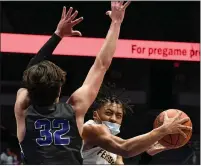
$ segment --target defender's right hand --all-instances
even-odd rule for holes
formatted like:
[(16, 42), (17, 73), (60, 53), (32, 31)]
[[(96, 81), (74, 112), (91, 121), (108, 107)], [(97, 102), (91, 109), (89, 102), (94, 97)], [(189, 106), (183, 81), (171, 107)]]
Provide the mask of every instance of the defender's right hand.
[(167, 114), (168, 113), (164, 111), (164, 121), (162, 127), (164, 127), (164, 128), (167, 132), (167, 134), (180, 134), (184, 136), (186, 139), (187, 135), (181, 130), (192, 130), (192, 127), (187, 126), (183, 125), (181, 124), (183, 124), (188, 121), (189, 121), (189, 118), (186, 118), (180, 119), (180, 117), (182, 114), (181, 110), (174, 118), (169, 118)]
[(107, 11), (106, 14), (107, 15), (109, 15), (113, 22), (122, 23), (122, 22), (124, 18), (126, 8), (128, 7), (131, 2), (132, 1), (129, 1), (124, 4), (123, 3), (125, 2), (121, 1), (117, 2), (113, 1), (111, 3), (111, 11)]

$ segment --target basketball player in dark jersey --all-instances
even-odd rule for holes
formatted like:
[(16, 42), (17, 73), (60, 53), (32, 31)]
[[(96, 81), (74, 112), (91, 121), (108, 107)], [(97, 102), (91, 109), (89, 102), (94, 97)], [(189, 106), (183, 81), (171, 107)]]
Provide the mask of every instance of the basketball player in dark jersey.
[[(97, 55), (96, 59), (89, 72), (82, 86), (71, 95), (67, 103), (58, 103), (62, 85), (65, 83), (65, 77), (66, 73), (56, 65), (48, 61), (43, 61), (46, 57), (41, 55), (41, 53), (32, 59), (28, 68), (24, 73), (23, 78), (24, 88), (19, 89), (17, 93), (16, 101), (14, 110), (17, 124), (17, 136), (27, 164), (82, 164), (82, 161), (80, 153), (82, 142), (81, 138), (84, 121), (84, 117), (88, 109), (95, 99), (99, 90), (105, 74), (111, 63), (115, 50), (120, 31), (120, 27), (124, 17), (125, 11), (130, 2), (122, 3), (124, 2), (112, 2), (112, 10), (107, 12), (112, 20), (106, 39), (100, 51)], [(75, 35), (82, 35), (77, 31), (73, 31), (71, 28), (82, 20), (82, 17), (74, 21), (77, 12), (71, 15), (72, 11), (71, 7), (66, 15), (65, 8), (64, 8), (61, 20), (58, 25), (57, 30), (51, 39), (59, 37)], [(54, 46), (51, 46), (52, 50), (54, 50)]]

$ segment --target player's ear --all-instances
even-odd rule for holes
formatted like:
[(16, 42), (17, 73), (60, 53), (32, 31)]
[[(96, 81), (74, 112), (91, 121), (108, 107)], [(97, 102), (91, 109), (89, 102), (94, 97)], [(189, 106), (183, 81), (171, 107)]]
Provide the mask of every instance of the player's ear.
[(97, 123), (102, 123), (102, 122), (99, 115), (98, 110), (97, 110), (93, 112), (93, 117), (94, 121), (99, 122)]
[(93, 114), (93, 119), (96, 120), (97, 120), (98, 116), (97, 113), (98, 115), (97, 111), (94, 111)]

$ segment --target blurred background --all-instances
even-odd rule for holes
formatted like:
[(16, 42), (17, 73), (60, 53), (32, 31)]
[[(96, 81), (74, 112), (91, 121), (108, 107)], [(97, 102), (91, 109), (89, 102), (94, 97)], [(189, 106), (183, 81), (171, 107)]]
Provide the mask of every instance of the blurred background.
[[(153, 60), (123, 59), (115, 58), (105, 78), (105, 82), (115, 83), (117, 91), (123, 88), (127, 89), (124, 95), (128, 97), (133, 105), (134, 114), (126, 116), (123, 123), (121, 133), (121, 138), (130, 138), (149, 131), (153, 128), (153, 122), (156, 116), (165, 109), (172, 108), (180, 109), (189, 115), (193, 123), (193, 134), (189, 144), (179, 149), (164, 152), (150, 158), (144, 154), (128, 159), (124, 160), (125, 164), (158, 164), (162, 165), (175, 164), (200, 164), (200, 66), (200, 62), (188, 62)], [(200, 43), (200, 2), (196, 1), (172, 2), (174, 1), (160, 2), (141, 2), (137, 1), (132, 3), (127, 10), (126, 15), (121, 30), (120, 39), (151, 40), (158, 41), (166, 41), (185, 42)], [(84, 16), (84, 21), (75, 28), (80, 30), (84, 37), (90, 37), (105, 38), (110, 24), (110, 19), (104, 14), (110, 7), (110, 2), (0, 2), (1, 6), (0, 10), (1, 16), (1, 32), (6, 33), (50, 35), (54, 32), (60, 19), (62, 8), (65, 4), (67, 8), (71, 6), (79, 11), (79, 16)], [(5, 53), (1, 52), (0, 87), (1, 143), (1, 153), (15, 158), (15, 163), (19, 163), (20, 159), (18, 142), (16, 136), (16, 124), (14, 114), (14, 105), (16, 92), (19, 88), (23, 72), (32, 56), (31, 54)], [(67, 82), (63, 89), (62, 98), (61, 100), (65, 101), (71, 93), (81, 85), (90, 67), (93, 63), (95, 58), (91, 57), (59, 56), (54, 56), (50, 59), (67, 72)], [(79, 44), (76, 48), (79, 49)], [(13, 45), (16, 43), (9, 43)]]

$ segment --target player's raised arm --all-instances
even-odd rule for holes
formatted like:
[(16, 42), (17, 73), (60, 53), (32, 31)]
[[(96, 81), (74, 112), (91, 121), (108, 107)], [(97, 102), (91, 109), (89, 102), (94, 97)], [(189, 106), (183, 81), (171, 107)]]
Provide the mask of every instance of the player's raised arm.
[[(57, 26), (57, 28), (55, 32), (51, 38), (45, 43), (39, 51), (30, 61), (27, 67), (28, 68), (34, 65), (43, 61), (47, 58), (51, 56), (54, 50), (59, 43), (63, 37), (68, 36), (81, 36), (81, 34), (79, 31), (75, 31), (74, 32), (73, 27), (82, 21), (83, 19), (82, 17), (75, 19), (77, 17), (78, 13), (78, 11), (75, 11), (72, 15), (73, 8), (71, 7), (66, 14), (66, 7), (64, 7), (62, 13), (61, 19)], [(19, 123), (22, 123), (24, 119), (24, 111), (28, 108), (29, 104), (29, 97), (27, 89), (23, 87), (24, 88), (20, 88), (17, 93), (15, 105), (15, 116), (17, 120), (17, 125), (19, 125)]]
[[(73, 30), (73, 27), (78, 24), (83, 20), (83, 17), (79, 17), (78, 19), (74, 19), (77, 17), (78, 13), (78, 11), (73, 12), (73, 8), (71, 6), (68, 11), (69, 12), (66, 12), (66, 8), (64, 5), (61, 18), (57, 26), (57, 28), (55, 32), (51, 37), (42, 47), (39, 51), (30, 61), (27, 68), (28, 68), (50, 57), (57, 46), (63, 37), (70, 36), (80, 36), (82, 35), (81, 32), (77, 31), (78, 30)], [(67, 50), (68, 48), (68, 44), (66, 44)]]
[(168, 118), (167, 113), (165, 116), (164, 124), (160, 127), (153, 130), (152, 131), (142, 135), (138, 136), (125, 140), (115, 136), (111, 134), (108, 128), (102, 124), (98, 125), (84, 125), (82, 135), (82, 137), (86, 144), (88, 143), (92, 146), (98, 146), (108, 151), (127, 158), (135, 156), (143, 152), (144, 152), (152, 145), (157, 141), (161, 139), (165, 136), (169, 134), (176, 134), (178, 133), (185, 137), (186, 137), (186, 134), (181, 130), (192, 130), (192, 128), (184, 125), (181, 124), (183, 124), (189, 120), (189, 118), (179, 119), (181, 115), (181, 113), (177, 113), (179, 114), (174, 118)]
[(68, 101), (73, 107), (76, 112), (77, 117), (81, 115), (81, 122), (78, 123), (79, 129), (81, 129), (81, 125), (83, 125), (83, 117), (87, 111), (88, 109), (95, 99), (97, 95), (103, 80), (104, 76), (110, 65), (112, 60), (112, 58), (115, 52), (117, 43), (119, 36), (120, 28), (124, 17), (125, 11), (130, 2), (126, 2), (124, 5), (123, 2), (111, 2), (111, 10), (106, 13), (110, 17), (112, 21), (107, 35), (103, 45), (100, 51), (97, 55), (95, 61), (88, 74), (82, 86), (76, 91), (72, 94)]
[[(78, 13), (77, 9), (72, 15), (73, 9), (74, 8), (70, 7), (67, 13), (66, 11), (66, 7), (63, 7), (63, 9), (61, 19), (58, 24), (55, 32), (52, 36), (42, 47), (39, 51), (30, 61), (27, 67), (28, 68), (34, 65), (43, 61), (52, 55), (53, 52), (63, 37), (68, 36), (80, 36), (82, 35), (81, 32), (74, 30), (73, 29), (74, 26), (80, 23), (83, 19), (83, 17), (81, 17), (77, 19), (74, 19), (77, 17)], [(28, 106), (28, 100), (21, 101), (24, 99), (27, 97), (28, 97), (27, 90), (24, 88), (20, 88), (17, 93), (18, 94), (17, 97), (15, 105), (17, 105), (16, 109), (17, 108), (21, 108), (21, 106), (19, 107), (18, 105)], [(18, 98), (20, 95), (20, 99), (18, 101)], [(16, 113), (19, 112), (18, 110)], [(19, 102), (20, 100), (20, 104)]]

